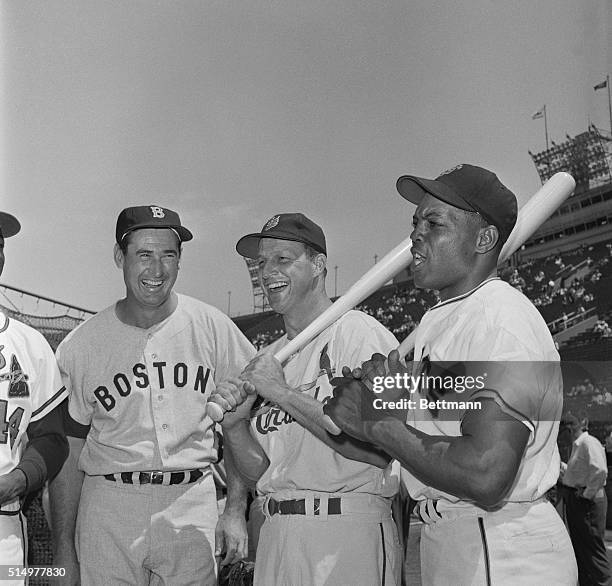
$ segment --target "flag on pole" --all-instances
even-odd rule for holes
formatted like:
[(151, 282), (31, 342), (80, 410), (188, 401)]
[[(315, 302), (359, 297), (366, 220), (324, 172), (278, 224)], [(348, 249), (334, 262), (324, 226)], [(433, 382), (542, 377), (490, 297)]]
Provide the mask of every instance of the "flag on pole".
[(537, 120), (535, 119), (543, 118), (546, 106), (544, 105), (542, 108), (535, 112), (532, 116), (532, 120)]
[(596, 91), (600, 89), (603, 89), (607, 87), (607, 79), (602, 82), (596, 85), (595, 85), (593, 89)]

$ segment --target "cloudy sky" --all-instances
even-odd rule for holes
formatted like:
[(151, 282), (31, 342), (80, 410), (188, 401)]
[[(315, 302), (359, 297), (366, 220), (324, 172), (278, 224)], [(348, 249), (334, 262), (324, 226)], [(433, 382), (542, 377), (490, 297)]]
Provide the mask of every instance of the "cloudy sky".
[(176, 209), (196, 238), (186, 246), (177, 289), (227, 310), (229, 290), (232, 314), (249, 312), (253, 306), (247, 270), (233, 246), (241, 235), (258, 230), (272, 214), (300, 210), (322, 225), (327, 235), (331, 281), (327, 291), (334, 294), (333, 267), (338, 266), (338, 294), (342, 292), (381, 256), (408, 233), (413, 209), (395, 193), (395, 179), (406, 172), (432, 177), (461, 161), (491, 167), (523, 202), (540, 186), (528, 152), (544, 148), (544, 122), (530, 116), (546, 103), (550, 138), (557, 141), (586, 130), (589, 121), (609, 132), (607, 93), (592, 90), (612, 69), (608, 39), (612, 26), (606, 0), (479, 0), (422, 2), (390, 0), (285, 1), (3, 0), (0, 4), (1, 96), (0, 209), (16, 214), (24, 225), (21, 234), (7, 242), (7, 264), (0, 282), (91, 309), (101, 309), (123, 294), (122, 279), (111, 258), (117, 212), (129, 205), (158, 204)]

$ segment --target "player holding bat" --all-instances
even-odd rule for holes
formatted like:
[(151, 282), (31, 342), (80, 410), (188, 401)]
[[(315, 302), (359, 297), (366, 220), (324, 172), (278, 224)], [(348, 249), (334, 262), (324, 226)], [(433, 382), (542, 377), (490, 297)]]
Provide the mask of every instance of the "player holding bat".
[[(323, 403), (332, 396), (331, 382), (342, 365), (358, 366), (376, 350), (382, 348), (387, 352), (398, 345), (394, 336), (369, 315), (356, 311), (349, 311), (288, 360), (284, 367), (272, 356), (332, 304), (325, 290), (326, 264), (326, 242), (321, 228), (302, 214), (278, 214), (267, 222), (261, 232), (241, 237), (236, 248), (241, 255), (258, 260), (260, 281), (272, 308), (282, 315), (287, 334), (260, 353), (245, 369), (240, 378), (219, 385), (211, 399), (228, 411), (223, 419), (224, 439), (230, 445), (240, 471), (255, 484), (259, 495), (265, 496), (263, 511), (265, 518), (260, 535), (256, 558), (255, 584), (354, 585), (400, 585), (401, 557), (396, 527), (391, 515), (390, 500), (398, 490), (398, 481), (391, 471), (390, 458), (372, 446), (346, 435), (332, 436), (325, 431), (323, 420)], [(249, 421), (255, 391), (276, 406)]]
[[(404, 411), (366, 409), (380, 395), (372, 392), (373, 377), (408, 373), (396, 351), (389, 354), (387, 365), (383, 355), (374, 356), (358, 370), (343, 369), (344, 378), (335, 381), (334, 397), (323, 409), (347, 435), (375, 444), (402, 464), (402, 479), (412, 497), (418, 501), (417, 510), (425, 524), (421, 536), (421, 569), (423, 585), (474, 584), (576, 584), (577, 576), (574, 555), (564, 524), (544, 495), (557, 481), (560, 460), (555, 440), (562, 408), (562, 387), (558, 355), (544, 320), (526, 297), (497, 277), (496, 266), (501, 247), (516, 223), (517, 205), (515, 196), (490, 171), (470, 165), (460, 165), (431, 180), (406, 175), (398, 180), (397, 189), (404, 198), (418, 205), (413, 220), (414, 281), (417, 287), (438, 290), (441, 301), (426, 313), (418, 326), (412, 375), (442, 373), (440, 361), (455, 363), (455, 372), (484, 375), (483, 383), (474, 389), (467, 407), (446, 410), (439, 399), (457, 399), (458, 391), (445, 395), (422, 384), (413, 397), (415, 406)], [(391, 389), (391, 395), (402, 394), (403, 388)]]

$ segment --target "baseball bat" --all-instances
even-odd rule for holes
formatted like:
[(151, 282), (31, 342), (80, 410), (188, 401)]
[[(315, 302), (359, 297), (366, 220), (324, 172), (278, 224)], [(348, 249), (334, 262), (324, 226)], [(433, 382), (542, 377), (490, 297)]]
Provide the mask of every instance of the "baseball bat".
[[(377, 290), (403, 268), (412, 262), (412, 255), (411, 250), (412, 242), (410, 238), (406, 238), (388, 253), (376, 264), (370, 269), (327, 309), (275, 354), (275, 358), (282, 363), (305, 346), (344, 314)], [(218, 404), (209, 402), (207, 406), (208, 415), (215, 421), (219, 421), (223, 419), (224, 412)], [(340, 429), (326, 416), (326, 427), (329, 432), (335, 435), (340, 434)]]
[[(502, 264), (524, 244), (535, 232), (545, 220), (549, 218), (572, 193), (575, 187), (575, 181), (569, 173), (563, 172), (558, 172), (547, 181), (543, 185), (518, 211), (516, 223), (514, 228), (501, 250), (499, 258), (498, 265)], [(398, 348), (400, 357), (405, 357), (414, 347), (416, 331), (415, 329), (402, 342)]]
[[(388, 280), (403, 268), (412, 262), (412, 255), (410, 250), (412, 243), (410, 238), (406, 238), (368, 271), (340, 298), (275, 355), (278, 360), (282, 363), (308, 343), (348, 311), (378, 289)], [(549, 179), (518, 212), (516, 225), (501, 251), (499, 260), (500, 264), (507, 260), (568, 197), (574, 191), (575, 181), (569, 173), (559, 172)], [(405, 356), (414, 346), (415, 330), (397, 347), (401, 357)], [(224, 413), (221, 407), (215, 403), (208, 403), (207, 410), (213, 420), (221, 421)], [(326, 430), (337, 436), (341, 430), (327, 417)]]

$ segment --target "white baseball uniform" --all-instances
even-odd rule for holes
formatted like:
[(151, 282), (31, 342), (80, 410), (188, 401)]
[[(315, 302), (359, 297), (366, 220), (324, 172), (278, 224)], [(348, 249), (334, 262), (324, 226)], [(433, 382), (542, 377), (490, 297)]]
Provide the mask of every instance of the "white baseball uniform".
[[(497, 277), (485, 281), (466, 294), (439, 303), (424, 315), (418, 327), (415, 346), (414, 376), (418, 375), (427, 362), (487, 362), (488, 370), (484, 388), (473, 392), (471, 399), (487, 398), (494, 400), (503, 412), (522, 422), (530, 430), (530, 437), (516, 479), (499, 510), (486, 511), (472, 503), (423, 484), (406, 470), (402, 470), (402, 478), (412, 498), (418, 500), (418, 510), (425, 523), (421, 538), (422, 585), (521, 584), (575, 584), (577, 577), (574, 555), (564, 524), (544, 495), (557, 481), (560, 461), (556, 441), (562, 406), (562, 382), (558, 354), (544, 320), (525, 296)], [(462, 412), (435, 412), (416, 401), (408, 422), (419, 430), (434, 436), (460, 436)]]
[(59, 365), (70, 394), (69, 413), (78, 423), (91, 426), (78, 465), (86, 474), (78, 512), (76, 546), (85, 582), (105, 584), (123, 581), (134, 584), (157, 580), (177, 584), (209, 584), (215, 580), (214, 533), (217, 520), (216, 494), (210, 464), (217, 456), (213, 441), (213, 422), (206, 414), (206, 402), (216, 383), (238, 374), (256, 351), (228, 317), (215, 308), (184, 295), (178, 295), (178, 306), (168, 318), (148, 329), (126, 325), (117, 318), (114, 304), (80, 326), (63, 341), (57, 352)]
[[(252, 420), (252, 432), (267, 454), (271, 464), (257, 483), (258, 494), (265, 496), (263, 507), (266, 518), (261, 530), (256, 557), (255, 584), (266, 586), (273, 584), (310, 585), (400, 585), (401, 557), (396, 527), (391, 517), (390, 502), (398, 487), (397, 477), (392, 474), (390, 464), (384, 470), (368, 464), (347, 459), (326, 445), (279, 408), (275, 407), (270, 411)], [(340, 375), (343, 366), (358, 367), (375, 352), (388, 352), (397, 346), (396, 338), (372, 317), (357, 311), (350, 311), (328, 328), (285, 364), (284, 372), (288, 385), (325, 403), (332, 395), (331, 379)], [(300, 501), (304, 514), (273, 514), (276, 502), (288, 501)], [(268, 348), (274, 353), (287, 343), (287, 337), (283, 336)], [(332, 513), (334, 501), (341, 513)]]
[[(20, 322), (0, 313), (0, 476), (7, 474), (20, 464), (27, 442), (27, 429), (30, 423), (41, 420), (67, 397), (67, 391), (63, 386), (55, 358), (49, 344), (39, 332)], [(27, 547), (26, 522), (21, 512), (20, 498), (0, 506), (0, 565), (26, 565), (27, 560), (26, 551)]]

